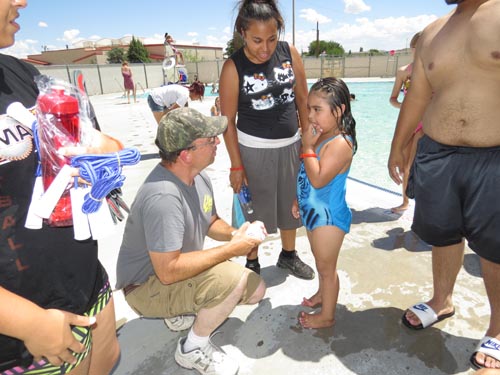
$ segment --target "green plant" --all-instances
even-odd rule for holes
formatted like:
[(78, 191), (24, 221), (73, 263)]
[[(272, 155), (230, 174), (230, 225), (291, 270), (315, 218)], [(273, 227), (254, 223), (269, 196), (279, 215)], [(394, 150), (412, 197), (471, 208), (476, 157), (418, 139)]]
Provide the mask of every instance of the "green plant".
[(116, 64), (121, 63), (126, 60), (125, 53), (124, 49), (123, 49), (119, 47), (113, 47), (107, 54), (107, 62), (111, 64)]
[(148, 51), (145, 47), (142, 42), (134, 37), (132, 37), (127, 53), (127, 60), (132, 63), (144, 63), (151, 62)]

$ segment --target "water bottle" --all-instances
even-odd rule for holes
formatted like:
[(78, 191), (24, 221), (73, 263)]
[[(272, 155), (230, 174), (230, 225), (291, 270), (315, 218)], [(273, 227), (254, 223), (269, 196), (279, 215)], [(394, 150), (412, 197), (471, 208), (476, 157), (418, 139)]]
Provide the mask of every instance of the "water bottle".
[(249, 190), (247, 186), (246, 185), (242, 185), (238, 194), (238, 198), (243, 208), (247, 214), (252, 214), (253, 212), (253, 208), (251, 195)]
[[(74, 97), (66, 94), (63, 87), (53, 86), (48, 92), (39, 96), (37, 100), (39, 115), (43, 116), (44, 121), (40, 122), (39, 135), (41, 140), (40, 147), (43, 185), (45, 190), (48, 188), (61, 169), (65, 164), (69, 164), (69, 159), (57, 153), (58, 148), (65, 146), (75, 146), (79, 144), (80, 140), (79, 105), (78, 100)], [(48, 220), (49, 225), (54, 226), (68, 226), (72, 225), (72, 213), (69, 189), (66, 189)]]

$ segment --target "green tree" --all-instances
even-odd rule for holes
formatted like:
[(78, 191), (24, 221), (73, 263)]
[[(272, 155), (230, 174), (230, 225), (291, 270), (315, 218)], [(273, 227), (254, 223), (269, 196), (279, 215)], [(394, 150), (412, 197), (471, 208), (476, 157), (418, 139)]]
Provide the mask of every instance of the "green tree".
[(320, 54), (324, 52), (328, 55), (335, 56), (343, 56), (345, 53), (343, 46), (337, 42), (333, 41), (329, 41), (319, 40), (319, 49), (317, 49), (317, 41), (314, 41), (309, 44), (307, 56), (316, 56), (316, 51), (318, 50)]
[(133, 36), (129, 46), (127, 53), (127, 58), (129, 62), (134, 63), (144, 63), (151, 62), (151, 59), (149, 58), (149, 54), (147, 50), (140, 40), (136, 39)]
[(370, 49), (369, 51), (369, 55), (372, 56), (383, 55), (385, 54), (377, 49)]
[(116, 64), (121, 63), (126, 60), (126, 58), (124, 49), (117, 47), (113, 47), (107, 54), (107, 62), (111, 64)]

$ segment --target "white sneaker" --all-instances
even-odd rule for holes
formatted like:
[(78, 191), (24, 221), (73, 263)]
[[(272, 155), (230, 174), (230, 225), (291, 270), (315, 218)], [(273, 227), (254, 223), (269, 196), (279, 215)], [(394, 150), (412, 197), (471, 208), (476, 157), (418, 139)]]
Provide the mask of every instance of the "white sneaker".
[(195, 320), (196, 316), (194, 315), (181, 315), (170, 318), (165, 318), (164, 321), (168, 328), (173, 331), (176, 332), (185, 330), (190, 328), (193, 324)]
[(197, 348), (189, 352), (184, 352), (183, 347), (186, 337), (184, 337), (179, 339), (175, 355), (176, 362), (182, 367), (188, 369), (196, 369), (200, 374), (219, 375), (236, 375), (239, 369), (239, 365), (235, 361), (228, 357), (224, 351), (216, 346), (210, 341), (204, 350)]

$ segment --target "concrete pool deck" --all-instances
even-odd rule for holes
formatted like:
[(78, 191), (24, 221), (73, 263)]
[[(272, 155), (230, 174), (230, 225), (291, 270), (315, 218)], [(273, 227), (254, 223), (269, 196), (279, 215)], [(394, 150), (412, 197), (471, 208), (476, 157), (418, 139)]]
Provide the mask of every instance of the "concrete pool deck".
[[(353, 213), (352, 231), (346, 236), (338, 262), (340, 289), (335, 325), (332, 329), (303, 330), (297, 322), (302, 297), (312, 295), (316, 290), (318, 280), (306, 281), (295, 278), (275, 266), (281, 246), (278, 235), (270, 235), (261, 248), (259, 256), (262, 267), (262, 275), (268, 287), (264, 300), (257, 306), (238, 306), (219, 330), (213, 340), (240, 362), (240, 374), (417, 374), (421, 375), (456, 374), (470, 374), (469, 357), (486, 330), (489, 319), (489, 307), (481, 277), (478, 257), (468, 249), (456, 284), (454, 297), (456, 316), (422, 331), (410, 331), (401, 324), (401, 317), (407, 306), (429, 299), (432, 292), (431, 259), (430, 247), (418, 239), (410, 230), (412, 215), (411, 208), (401, 216), (390, 213), (389, 208), (400, 204), (401, 197), (354, 180), (348, 180), (347, 199)], [(112, 375), (140, 374), (157, 375), (197, 373), (178, 367), (173, 357), (178, 338), (187, 333), (174, 333), (168, 330), (161, 319), (141, 319), (127, 305), (120, 290), (114, 293), (119, 338), (122, 355)], [(159, 159), (153, 142), (157, 126), (144, 98), (130, 105), (119, 93), (90, 97), (103, 131), (119, 139), (128, 147), (137, 147), (143, 156), (140, 164), (125, 168), (124, 200), (130, 205), (138, 188)], [(219, 215), (230, 221), (232, 196), (228, 181), (229, 160), (224, 145), (218, 147), (216, 161), (207, 168), (213, 183)], [(115, 266), (124, 226), (123, 222), (117, 225), (114, 232), (100, 242), (100, 258), (108, 272), (113, 286), (116, 280)], [(297, 235), (297, 248), (303, 260), (314, 266), (314, 262), (304, 228)], [(204, 102), (194, 102), (189, 105), (208, 115), (213, 100), (206, 98)], [(205, 247), (211, 247), (215, 242), (207, 239)], [(237, 258), (236, 262), (244, 263), (244, 259)]]

